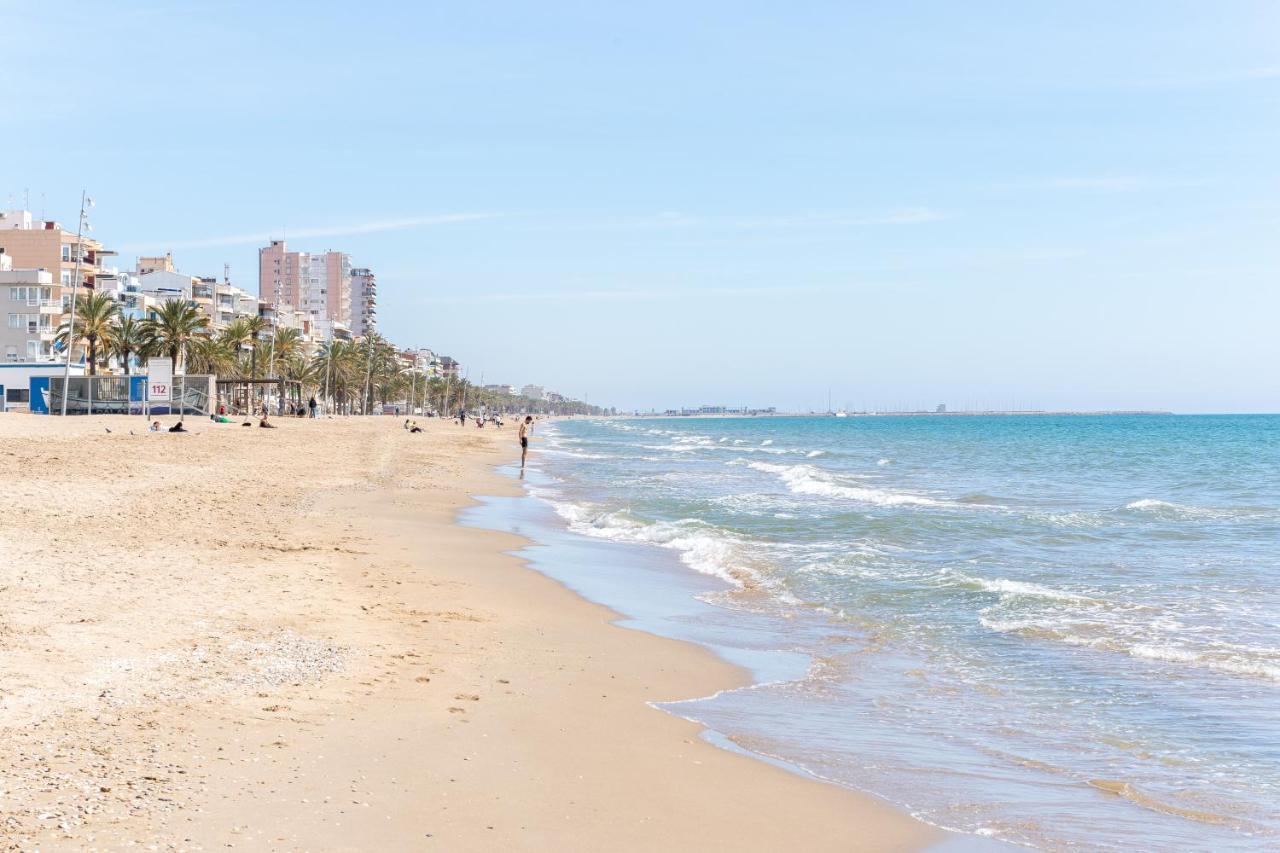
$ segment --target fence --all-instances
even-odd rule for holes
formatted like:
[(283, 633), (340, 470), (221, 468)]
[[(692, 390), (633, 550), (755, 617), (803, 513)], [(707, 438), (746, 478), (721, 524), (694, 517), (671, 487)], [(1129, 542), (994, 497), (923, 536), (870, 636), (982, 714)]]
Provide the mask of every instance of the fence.
[[(147, 402), (146, 397), (146, 376), (87, 376), (70, 378), (66, 409), (68, 415), (97, 414), (132, 414), (141, 415), (148, 411), (155, 414), (173, 413), (205, 415), (212, 413), (212, 401), (216, 377), (208, 375), (176, 377), (173, 386), (175, 400)], [(44, 410), (53, 414), (61, 414), (63, 403), (63, 377), (53, 377), (48, 380), (48, 389), (42, 391), (45, 398), (42, 402)]]

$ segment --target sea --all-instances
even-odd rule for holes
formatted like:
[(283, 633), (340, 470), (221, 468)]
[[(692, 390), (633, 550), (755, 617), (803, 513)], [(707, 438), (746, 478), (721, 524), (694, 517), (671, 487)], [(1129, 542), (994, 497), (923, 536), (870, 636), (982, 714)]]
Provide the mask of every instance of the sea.
[(486, 500), (468, 522), (514, 530), (534, 542), (524, 555), (532, 565), (617, 611), (627, 626), (704, 644), (752, 673), (752, 685), (701, 697), (674, 697), (660, 707), (703, 724), (711, 741), (886, 800), (932, 824), (980, 839), (1046, 850), (1280, 850), (1280, 416), (1074, 415), (954, 416), (578, 419), (537, 424), (523, 498)]

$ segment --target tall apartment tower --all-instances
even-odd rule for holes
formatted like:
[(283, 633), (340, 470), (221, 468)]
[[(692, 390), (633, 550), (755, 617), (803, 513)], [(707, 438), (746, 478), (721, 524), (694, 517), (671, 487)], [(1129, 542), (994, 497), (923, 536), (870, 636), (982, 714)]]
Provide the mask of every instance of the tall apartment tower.
[(351, 278), (351, 304), (350, 309), (352, 333), (358, 337), (376, 331), (376, 277), (369, 268), (360, 268), (352, 271)]
[(343, 252), (327, 251), (323, 253), (289, 252), (284, 240), (273, 240), (268, 246), (260, 249), (259, 298), (265, 302), (292, 306), (314, 317), (319, 317), (348, 326), (352, 323), (352, 267), (349, 255)]
[(289, 253), (284, 240), (272, 240), (269, 246), (259, 250), (260, 261), (259, 280), (259, 298), (264, 302), (273, 304), (278, 303), (301, 308), (302, 286), (300, 266), (300, 253)]

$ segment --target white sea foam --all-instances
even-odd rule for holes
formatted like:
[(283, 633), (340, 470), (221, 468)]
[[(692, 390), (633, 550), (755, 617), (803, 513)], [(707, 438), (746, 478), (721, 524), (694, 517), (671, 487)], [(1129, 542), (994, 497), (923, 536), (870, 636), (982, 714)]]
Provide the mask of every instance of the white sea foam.
[(771, 439), (766, 439), (761, 442), (761, 446), (768, 446), (773, 444), (775, 442)]
[(731, 464), (745, 464), (752, 469), (778, 475), (792, 493), (846, 499), (883, 506), (913, 505), (924, 506), (945, 506), (947, 502), (913, 494), (899, 493), (850, 484), (847, 477), (841, 477), (809, 465), (797, 465), (791, 466), (771, 463), (734, 460)]
[(581, 459), (600, 460), (616, 458), (608, 455), (584, 452), (544, 447), (540, 453), (553, 455), (566, 456)]
[(815, 458), (824, 455), (826, 451), (820, 450), (812, 450), (805, 454), (806, 458)]
[[(1171, 631), (1155, 630), (1153, 621), (1126, 622), (1094, 612), (1088, 615), (1071, 607), (1056, 607), (1023, 617), (1002, 616), (995, 612), (998, 608), (988, 608), (979, 614), (980, 624), (997, 633), (1018, 634), (1037, 639), (1057, 641), (1068, 645), (1127, 655), (1134, 658), (1215, 671), (1235, 675), (1280, 681), (1280, 656), (1276, 649), (1238, 644), (1199, 646), (1188, 646), (1187, 641), (1196, 635), (1194, 631), (1180, 630), (1180, 636), (1171, 636)], [(1056, 602), (1079, 603), (1072, 599), (1064, 599), (1055, 596)], [(1086, 603), (1101, 604), (1095, 600), (1083, 598)]]
[(1223, 519), (1274, 516), (1278, 513), (1275, 509), (1263, 507), (1220, 507), (1216, 508), (1193, 506), (1157, 499), (1148, 498), (1136, 500), (1124, 505), (1124, 510), (1149, 514), (1158, 517), (1177, 519)]
[(747, 544), (728, 533), (696, 519), (684, 519), (673, 522), (642, 523), (622, 512), (599, 512), (583, 505), (544, 498), (567, 523), (572, 531), (585, 535), (614, 541), (654, 545), (678, 551), (682, 563), (698, 572), (719, 578), (738, 587), (759, 586), (763, 577), (743, 559)]
[(886, 466), (891, 464), (893, 460), (886, 458), (882, 458), (877, 461), (877, 465), (882, 466)]
[(999, 578), (989, 579), (977, 577), (954, 571), (946, 571), (946, 575), (967, 586), (971, 586), (987, 592), (1010, 596), (1024, 596), (1078, 603), (1098, 603), (1098, 599), (1033, 583)]

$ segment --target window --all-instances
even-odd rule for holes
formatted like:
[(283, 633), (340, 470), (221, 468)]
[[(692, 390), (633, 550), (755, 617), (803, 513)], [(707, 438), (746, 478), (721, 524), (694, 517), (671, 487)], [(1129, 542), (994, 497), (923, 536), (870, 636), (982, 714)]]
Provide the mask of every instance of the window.
[(6, 402), (10, 404), (28, 404), (30, 401), (30, 393), (29, 389), (17, 388), (8, 388), (6, 391)]
[(8, 328), (15, 329), (19, 329), (23, 327), (25, 320), (24, 315), (12, 313), (8, 315)]
[(60, 282), (64, 285), (70, 285), (72, 282), (72, 271), (68, 270), (63, 270), (60, 274)]
[(69, 262), (73, 260), (72, 255), (72, 248), (70, 244), (62, 244), (61, 249), (62, 254), (61, 257), (62, 261)]
[(26, 342), (26, 347), (28, 359), (35, 359), (40, 353), (40, 342), (36, 340), (30, 340)]

